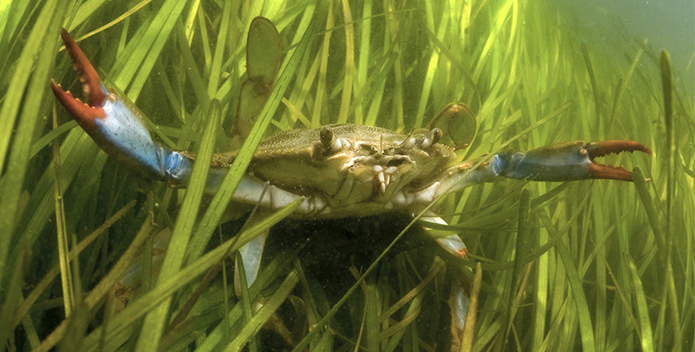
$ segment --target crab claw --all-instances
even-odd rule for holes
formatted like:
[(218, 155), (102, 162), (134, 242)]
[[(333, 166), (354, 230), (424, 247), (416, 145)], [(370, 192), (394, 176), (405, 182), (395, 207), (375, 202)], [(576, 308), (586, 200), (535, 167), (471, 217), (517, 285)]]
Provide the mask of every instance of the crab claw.
[(53, 81), (51, 83), (51, 87), (55, 95), (60, 102), (72, 115), (82, 128), (89, 132), (95, 129), (95, 125), (94, 120), (98, 118), (103, 119), (106, 117), (103, 107), (110, 94), (102, 84), (100, 79), (96, 71), (77, 44), (65, 29), (62, 29), (61, 36), (65, 44), (66, 50), (73, 62), (73, 67), (78, 74), (83, 85), (83, 92), (88, 104), (83, 103), (78, 99), (73, 97), (71, 93), (63, 90), (61, 86)]
[(109, 90), (102, 83), (95, 69), (67, 31), (63, 29), (61, 35), (67, 51), (73, 62), (73, 66), (81, 81), (86, 103), (75, 97), (68, 91), (63, 90), (60, 84), (52, 81), (51, 87), (55, 96), (76, 121), (105, 152), (134, 169), (150, 177), (169, 181), (173, 185), (181, 184), (186, 181), (190, 173), (190, 160), (176, 152), (153, 141), (139, 112), (128, 100), (117, 93)]
[(614, 166), (595, 163), (593, 158), (604, 156), (611, 153), (615, 153), (641, 151), (651, 156), (652, 152), (649, 148), (639, 143), (632, 141), (615, 140), (611, 141), (606, 141), (590, 143), (585, 146), (586, 151), (591, 162), (589, 166), (589, 171), (592, 177), (598, 179), (611, 179), (629, 181), (633, 181), (632, 173), (620, 166), (616, 167)]
[(613, 153), (640, 151), (652, 156), (651, 149), (639, 143), (631, 141), (613, 140), (588, 143), (580, 141), (548, 146), (531, 150), (525, 153), (520, 152), (509, 154), (499, 154), (497, 159), (502, 175), (512, 178), (530, 179), (536, 181), (563, 181), (587, 179), (610, 179), (626, 181), (633, 181), (632, 173), (622, 167), (596, 163), (593, 159)]

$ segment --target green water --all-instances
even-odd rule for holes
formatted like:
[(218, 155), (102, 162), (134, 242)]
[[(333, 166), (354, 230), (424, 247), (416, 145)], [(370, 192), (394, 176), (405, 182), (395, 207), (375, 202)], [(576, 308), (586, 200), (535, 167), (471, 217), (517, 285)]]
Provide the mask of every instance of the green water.
[[(483, 266), (472, 350), (599, 350), (693, 350), (695, 272), (694, 211), (695, 143), (692, 21), (677, 20), (694, 9), (689, 4), (656, 2), (653, 21), (635, 32), (633, 22), (648, 16), (638, 11), (622, 17), (619, 4), (572, 9), (552, 3), (499, 0), (476, 2), (319, 2), (194, 2), (160, 1), (143, 6), (103, 1), (56, 6), (57, 1), (5, 1), (0, 6), (0, 210), (0, 345), (23, 350), (62, 343), (71, 348), (113, 350), (158, 347), (167, 350), (302, 350), (354, 350), (417, 351), (446, 351), (451, 343), (448, 303), (454, 278), (470, 288), (476, 262)], [(233, 289), (233, 259), (226, 258), (221, 270), (201, 284), (207, 272), (216, 270), (223, 243), (241, 232), (245, 217), (225, 224), (214, 233), (225, 206), (205, 205), (196, 221), (196, 211), (178, 212), (186, 192), (141, 177), (106, 157), (57, 105), (57, 127), (54, 131), (50, 77), (77, 94), (81, 91), (66, 54), (58, 51), (59, 27), (66, 27), (78, 42), (101, 76), (139, 106), (158, 140), (172, 148), (198, 151), (211, 97), (220, 101), (222, 123), (215, 142), (220, 152), (228, 145), (246, 66), (246, 30), (255, 16), (267, 16), (278, 28), (286, 70), (281, 69), (275, 85), (287, 89), (282, 96), (273, 93), (258, 120), (269, 128), (253, 132), (249, 140), (280, 130), (342, 122), (375, 125), (406, 132), (424, 126), (449, 102), (466, 102), (477, 117), (477, 133), (470, 148), (458, 151), (460, 160), (509, 149), (526, 150), (562, 141), (628, 139), (648, 145), (655, 155), (629, 154), (607, 156), (599, 162), (639, 169), (648, 183), (599, 180), (559, 183), (536, 183), (508, 180), (477, 186), (447, 197), (434, 207), (451, 226), (442, 230), (460, 234), (469, 248), (469, 261), (456, 260), (422, 237), (422, 230), (414, 225), (376, 265), (374, 261), (410, 222), (408, 216), (384, 216), (316, 223), (292, 220), (275, 227), (259, 281), (244, 297), (264, 296), (266, 308), (248, 318), (254, 303), (236, 298)], [(121, 315), (107, 318), (100, 301), (115, 279), (108, 274), (120, 259), (124, 269), (142, 257), (127, 250), (141, 231), (156, 233), (174, 227), (176, 244), (189, 236), (212, 239), (197, 245), (208, 253), (182, 270), (171, 269), (167, 282), (158, 282), (148, 275)], [(115, 214), (120, 216), (80, 254), (66, 289), (61, 286), (57, 240), (61, 232), (70, 248), (87, 238)], [(73, 305), (70, 323), (65, 322), (66, 291), (87, 305)], [(648, 31), (675, 11), (668, 6), (683, 6), (659, 34)], [(669, 71), (673, 84), (665, 100), (664, 73)], [(531, 198), (529, 208), (519, 207), (525, 189)], [(158, 246), (145, 241), (144, 250), (147, 259)], [(518, 230), (519, 216), (528, 220), (528, 227)], [(168, 307), (155, 309), (165, 299), (172, 301)], [(260, 223), (267, 228), (282, 216)], [(51, 161), (60, 155), (58, 170)], [(660, 48), (673, 48), (669, 57)]]

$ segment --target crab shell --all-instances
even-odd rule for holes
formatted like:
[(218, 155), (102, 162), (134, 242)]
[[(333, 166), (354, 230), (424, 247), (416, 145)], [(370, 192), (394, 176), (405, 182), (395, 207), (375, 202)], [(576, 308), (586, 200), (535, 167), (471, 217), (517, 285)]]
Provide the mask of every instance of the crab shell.
[[(322, 217), (328, 218), (372, 215), (405, 208), (414, 202), (419, 193), (436, 184), (438, 180), (455, 161), (456, 155), (453, 148), (439, 143), (442, 133), (437, 127), (431, 130), (418, 130), (408, 135), (404, 135), (379, 127), (348, 124), (333, 124), (314, 129), (302, 129), (285, 131), (271, 136), (261, 142), (248, 169), (246, 178), (251, 178), (268, 184), (295, 195), (307, 197), (319, 203), (320, 211), (312, 214), (311, 218)], [(226, 169), (230, 167), (238, 153), (232, 152), (215, 155), (212, 162), (212, 168)], [(185, 153), (191, 159), (195, 158), (193, 154)]]

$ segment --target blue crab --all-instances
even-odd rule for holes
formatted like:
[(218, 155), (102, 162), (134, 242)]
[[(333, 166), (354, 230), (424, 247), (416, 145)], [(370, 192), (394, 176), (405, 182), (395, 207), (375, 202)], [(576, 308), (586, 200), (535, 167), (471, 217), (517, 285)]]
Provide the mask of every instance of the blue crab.
[[(233, 197), (234, 202), (257, 206), (273, 211), (301, 199), (301, 203), (292, 214), (295, 218), (324, 219), (367, 216), (389, 212), (403, 212), (411, 215), (422, 214), (421, 219), (433, 224), (447, 224), (444, 220), (428, 209), (429, 205), (447, 194), (458, 192), (467, 187), (505, 177), (535, 181), (559, 181), (597, 179), (632, 181), (632, 174), (623, 168), (596, 163), (595, 158), (611, 153), (640, 151), (652, 155), (649, 148), (637, 142), (620, 140), (587, 143), (579, 141), (547, 146), (525, 152), (501, 152), (473, 161), (457, 162), (456, 148), (441, 143), (443, 132), (437, 126), (403, 134), (379, 127), (348, 124), (335, 124), (313, 129), (299, 129), (284, 131), (269, 137), (260, 144), (246, 173)], [(154, 141), (133, 105), (117, 92), (107, 89), (86, 57), (65, 29), (62, 38), (82, 82), (86, 104), (54, 82), (50, 84), (57, 99), (77, 122), (105, 152), (145, 176), (167, 182), (172, 187), (186, 187), (196, 155), (186, 152), (172, 150)], [(253, 283), (257, 276), (267, 234), (245, 245), (241, 252), (248, 284)], [(206, 187), (208, 193), (215, 193), (237, 154), (230, 152), (214, 156)], [(433, 239), (454, 256), (466, 257), (466, 246), (458, 235), (439, 236), (431, 229)], [(458, 289), (454, 305), (454, 332), (462, 331), (467, 307), (464, 289)], [(448, 106), (449, 113), (466, 108), (458, 103)]]

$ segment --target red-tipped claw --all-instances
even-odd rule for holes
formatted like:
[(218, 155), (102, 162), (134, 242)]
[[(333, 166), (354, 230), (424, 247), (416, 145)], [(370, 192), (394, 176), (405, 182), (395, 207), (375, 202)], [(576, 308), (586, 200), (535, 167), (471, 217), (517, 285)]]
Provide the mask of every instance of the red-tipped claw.
[(61, 36), (66, 46), (66, 50), (73, 62), (73, 66), (78, 74), (82, 85), (86, 103), (82, 102), (55, 82), (51, 82), (52, 90), (59, 101), (77, 122), (103, 150), (132, 168), (141, 172), (150, 177), (169, 180), (175, 184), (184, 183), (190, 172), (190, 161), (182, 159), (179, 154), (154, 142), (137, 109), (125, 97), (109, 92), (102, 83), (94, 68), (67, 31), (63, 30)]
[(564, 181), (588, 179), (610, 179), (626, 181), (632, 181), (632, 174), (624, 168), (596, 163), (593, 159), (612, 153), (640, 151), (652, 155), (651, 150), (638, 142), (614, 140), (589, 143), (579, 141), (552, 145), (535, 149), (525, 152), (499, 153), (494, 166), (498, 173), (510, 178), (527, 179), (538, 181)]
[(68, 91), (64, 91), (59, 83), (51, 81), (51, 87), (58, 100), (83, 128), (88, 132), (93, 132), (95, 128), (94, 119), (99, 118), (104, 119), (106, 116), (103, 106), (106, 101), (109, 97), (109, 93), (102, 85), (98, 74), (85, 55), (67, 31), (64, 28), (60, 34), (65, 44), (66, 50), (73, 62), (73, 67), (78, 74), (83, 87), (83, 92), (87, 103), (83, 103), (80, 99), (76, 98)]
[(633, 181), (632, 173), (621, 166), (615, 166), (596, 163), (593, 158), (604, 156), (613, 153), (641, 151), (651, 156), (652, 152), (649, 148), (639, 143), (633, 141), (615, 140), (605, 141), (589, 143), (584, 147), (591, 162), (589, 165), (589, 171), (592, 177), (599, 179), (611, 179), (629, 181)]

